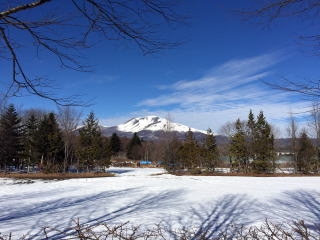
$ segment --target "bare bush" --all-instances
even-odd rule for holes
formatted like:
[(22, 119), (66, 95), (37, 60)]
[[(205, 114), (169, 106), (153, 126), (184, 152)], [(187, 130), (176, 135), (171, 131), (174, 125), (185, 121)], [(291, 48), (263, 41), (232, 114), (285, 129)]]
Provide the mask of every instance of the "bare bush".
[[(146, 228), (141, 225), (136, 226), (132, 225), (128, 222), (116, 225), (113, 225), (105, 223), (99, 223), (92, 225), (81, 224), (79, 220), (75, 220), (73, 227), (65, 230), (61, 230), (49, 227), (43, 228), (42, 236), (36, 236), (37, 238), (48, 239), (90, 240), (112, 239), (113, 240), (165, 240), (169, 239), (184, 240), (225, 240), (229, 239), (246, 240), (271, 240), (269, 239), (279, 240), (283, 239), (288, 240), (294, 240), (298, 239), (305, 240), (320, 240), (320, 225), (318, 224), (309, 225), (303, 221), (294, 221), (290, 224), (276, 224), (266, 220), (263, 224), (249, 227), (246, 227), (242, 225), (231, 225), (225, 228), (224, 230), (215, 232), (208, 229), (201, 230), (200, 228), (184, 227), (173, 230), (169, 227), (163, 224), (158, 224), (151, 228)], [(13, 240), (12, 235), (0, 235), (0, 240)], [(18, 240), (31, 239), (35, 236), (23, 236)]]

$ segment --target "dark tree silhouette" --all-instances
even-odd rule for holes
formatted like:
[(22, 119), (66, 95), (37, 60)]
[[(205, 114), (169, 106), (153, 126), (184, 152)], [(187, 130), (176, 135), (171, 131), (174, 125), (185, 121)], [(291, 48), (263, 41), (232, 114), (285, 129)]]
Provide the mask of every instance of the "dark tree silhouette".
[(23, 148), (22, 141), (22, 136), (23, 136), (21, 123), (21, 119), (16, 111), (14, 105), (10, 105), (1, 116), (0, 119), (0, 167), (4, 168), (6, 172), (8, 166), (14, 166), (19, 167), (19, 159), (21, 156), (21, 152)]
[(118, 153), (119, 151), (120, 153), (121, 147), (121, 141), (117, 134), (115, 133), (113, 133), (110, 139), (110, 149), (112, 154), (114, 155)]
[(127, 154), (127, 156), (129, 159), (138, 160), (142, 158), (142, 146), (141, 141), (137, 133), (134, 133), (133, 136), (130, 141), (128, 145)]

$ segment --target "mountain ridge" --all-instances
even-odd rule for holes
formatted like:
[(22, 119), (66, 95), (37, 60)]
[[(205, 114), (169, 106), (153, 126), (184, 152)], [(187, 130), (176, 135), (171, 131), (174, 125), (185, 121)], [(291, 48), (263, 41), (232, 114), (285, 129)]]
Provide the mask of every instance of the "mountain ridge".
[[(166, 138), (168, 131), (174, 132), (176, 138), (180, 140), (184, 140), (186, 138), (187, 132), (190, 129), (193, 133), (194, 138), (198, 141), (203, 141), (207, 135), (205, 131), (195, 129), (182, 124), (176, 123), (171, 122), (163, 118), (156, 116), (147, 116), (145, 117), (140, 117), (132, 118), (125, 122), (125, 123), (114, 126), (108, 127), (102, 126), (101, 129), (102, 135), (109, 137), (115, 132), (119, 137), (124, 137), (131, 138), (135, 131), (139, 136), (139, 137), (145, 140), (158, 140)], [(290, 148), (290, 138), (281, 138), (279, 139), (275, 139), (275, 146), (277, 151), (288, 151)], [(230, 140), (228, 137), (221, 135), (216, 135), (216, 140), (218, 145), (223, 145), (228, 144)], [(167, 127), (168, 121), (170, 126)]]
[(189, 129), (194, 132), (201, 132), (205, 134), (207, 132), (197, 129), (178, 123), (173, 122), (161, 117), (150, 115), (152, 116), (139, 117), (133, 118), (127, 121), (123, 124), (118, 125), (115, 127), (117, 127), (119, 131), (128, 132), (135, 133), (133, 132), (138, 132), (146, 130), (153, 131), (168, 131), (187, 132), (190, 130)]
[(194, 135), (203, 137), (206, 133), (205, 131), (197, 129), (178, 123), (172, 122), (164, 118), (156, 116), (146, 116), (144, 117), (139, 117), (133, 118), (125, 122), (125, 123), (114, 126), (108, 127), (102, 127), (102, 134), (105, 136), (110, 136), (114, 133), (120, 136), (125, 137), (131, 137), (133, 133), (138, 133), (139, 136), (148, 139), (158, 139), (162, 137), (164, 133), (169, 131), (171, 132), (175, 132), (178, 138), (184, 138), (187, 132), (190, 130), (194, 133)]

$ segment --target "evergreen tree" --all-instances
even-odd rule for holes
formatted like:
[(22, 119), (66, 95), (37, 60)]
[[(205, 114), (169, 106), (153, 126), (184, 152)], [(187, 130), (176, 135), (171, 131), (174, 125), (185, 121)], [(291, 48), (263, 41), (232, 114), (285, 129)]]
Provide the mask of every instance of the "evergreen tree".
[(54, 113), (49, 113), (48, 119), (49, 133), (49, 134), (48, 138), (50, 147), (49, 150), (49, 155), (53, 163), (53, 165), (58, 164), (59, 170), (62, 170), (62, 165), (64, 158), (64, 144), (61, 130), (60, 129), (56, 118)]
[(316, 154), (316, 150), (310, 139), (307, 134), (306, 130), (302, 130), (299, 140), (299, 145), (297, 157), (297, 168), (299, 172), (308, 173), (311, 171), (314, 165), (314, 162)]
[(110, 143), (109, 147), (111, 151), (112, 155), (114, 155), (120, 152), (121, 148), (121, 141), (117, 134), (115, 133), (113, 133), (110, 139)]
[(258, 116), (257, 115), (257, 120), (255, 124), (254, 133), (254, 139), (253, 144), (254, 152), (253, 167), (255, 171), (260, 172), (270, 172), (271, 170), (275, 171), (275, 166), (274, 162), (275, 158), (274, 149), (274, 138), (271, 129), (271, 127), (266, 120), (262, 111), (261, 110)]
[(217, 150), (216, 139), (211, 129), (209, 128), (207, 131), (204, 147), (204, 152), (203, 150), (204, 156), (204, 167), (205, 167), (211, 170), (214, 170), (215, 167), (217, 162), (218, 152)]
[(49, 149), (50, 147), (48, 135), (49, 136), (48, 116), (46, 115), (45, 114), (39, 123), (39, 125), (36, 137), (36, 147), (40, 155), (41, 164), (41, 168), (42, 168), (47, 165), (49, 165)]
[(186, 139), (185, 141), (180, 147), (178, 151), (179, 160), (180, 164), (183, 168), (190, 169), (188, 170), (193, 169), (196, 167), (202, 167), (202, 165), (200, 155), (200, 149), (195, 140), (193, 134), (193, 133), (190, 128), (186, 135)]
[(248, 153), (246, 140), (246, 136), (241, 122), (239, 118), (236, 122), (236, 132), (231, 138), (230, 152), (231, 158), (231, 166), (232, 168), (237, 170), (238, 171), (243, 171), (247, 172), (248, 168)]
[(100, 166), (101, 169), (101, 167), (104, 168), (99, 170), (101, 171), (105, 171), (105, 167), (108, 167), (111, 163), (110, 159), (111, 159), (112, 154), (110, 148), (110, 143), (108, 138), (106, 137), (101, 136), (100, 141), (98, 141), (98, 155), (95, 164), (96, 165)]
[(14, 166), (18, 169), (22, 163), (21, 160), (21, 156), (23, 148), (22, 141), (23, 134), (22, 129), (21, 120), (13, 104), (11, 104), (3, 113), (0, 118), (0, 166), (6, 170), (8, 166)]
[(128, 145), (127, 153), (127, 157), (130, 159), (137, 160), (141, 159), (143, 155), (142, 152), (142, 146), (141, 141), (137, 133), (134, 133), (133, 136)]
[(64, 158), (64, 143), (62, 138), (62, 134), (56, 119), (55, 114), (51, 112), (43, 117), (43, 118), (40, 122), (37, 135), (36, 142), (37, 147), (39, 152), (41, 156), (41, 164), (45, 169), (47, 171), (51, 171), (55, 172), (58, 171), (62, 171), (63, 166), (62, 165)]
[(252, 160), (253, 160), (255, 156), (254, 151), (254, 147), (255, 129), (256, 123), (254, 117), (254, 115), (251, 109), (250, 110), (248, 117), (248, 120), (246, 126), (247, 131), (246, 134), (247, 135), (246, 138), (247, 144), (248, 158)]
[(24, 147), (25, 152), (25, 156), (27, 156), (28, 162), (28, 166), (39, 163), (38, 160), (40, 159), (38, 150), (36, 144), (39, 125), (38, 119), (36, 118), (34, 114), (31, 114), (27, 120), (25, 125), (24, 128), (24, 141), (25, 149)]
[(92, 170), (96, 165), (105, 166), (109, 166), (110, 162), (106, 154), (104, 154), (107, 148), (103, 143), (103, 138), (102, 138), (98, 120), (96, 118), (93, 112), (90, 112), (86, 120), (83, 122), (84, 126), (79, 130), (80, 138), (80, 145), (78, 151), (78, 157), (81, 162), (82, 166), (87, 168), (87, 170)]

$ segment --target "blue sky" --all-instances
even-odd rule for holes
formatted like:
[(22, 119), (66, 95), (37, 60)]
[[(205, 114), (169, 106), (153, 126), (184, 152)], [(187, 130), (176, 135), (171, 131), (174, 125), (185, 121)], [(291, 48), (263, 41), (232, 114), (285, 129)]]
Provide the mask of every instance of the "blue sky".
[[(280, 82), (284, 77), (294, 81), (315, 80), (319, 74), (319, 58), (312, 56), (311, 49), (299, 40), (298, 36), (314, 29), (306, 19), (289, 20), (284, 19), (267, 26), (256, 21), (245, 21), (233, 10), (247, 8), (251, 1), (201, 1), (184, 1), (180, 8), (182, 13), (190, 17), (185, 25), (177, 26), (163, 30), (163, 36), (170, 40), (184, 42), (180, 47), (145, 56), (132, 43), (99, 41), (94, 47), (83, 52), (85, 64), (94, 66), (94, 72), (82, 73), (59, 68), (59, 63), (49, 56), (36, 57), (35, 53), (25, 50), (26, 65), (31, 72), (46, 76), (53, 81), (57, 95), (64, 96), (79, 94), (84, 101), (89, 100), (92, 104), (89, 108), (82, 109), (84, 118), (91, 110), (95, 112), (101, 123), (109, 126), (119, 124), (133, 117), (148, 115), (158, 115), (165, 118), (169, 113), (173, 121), (204, 130), (210, 127), (217, 133), (223, 124), (229, 121), (235, 121), (238, 117), (245, 120), (251, 108), (256, 114), (263, 109), (268, 121), (280, 129), (284, 135), (290, 112), (299, 112), (298, 118), (305, 119), (307, 114), (302, 114), (311, 103), (300, 96), (272, 89), (262, 82)], [(19, 98), (10, 99), (19, 109), (38, 108), (56, 110), (55, 104), (42, 99), (24, 96)]]

